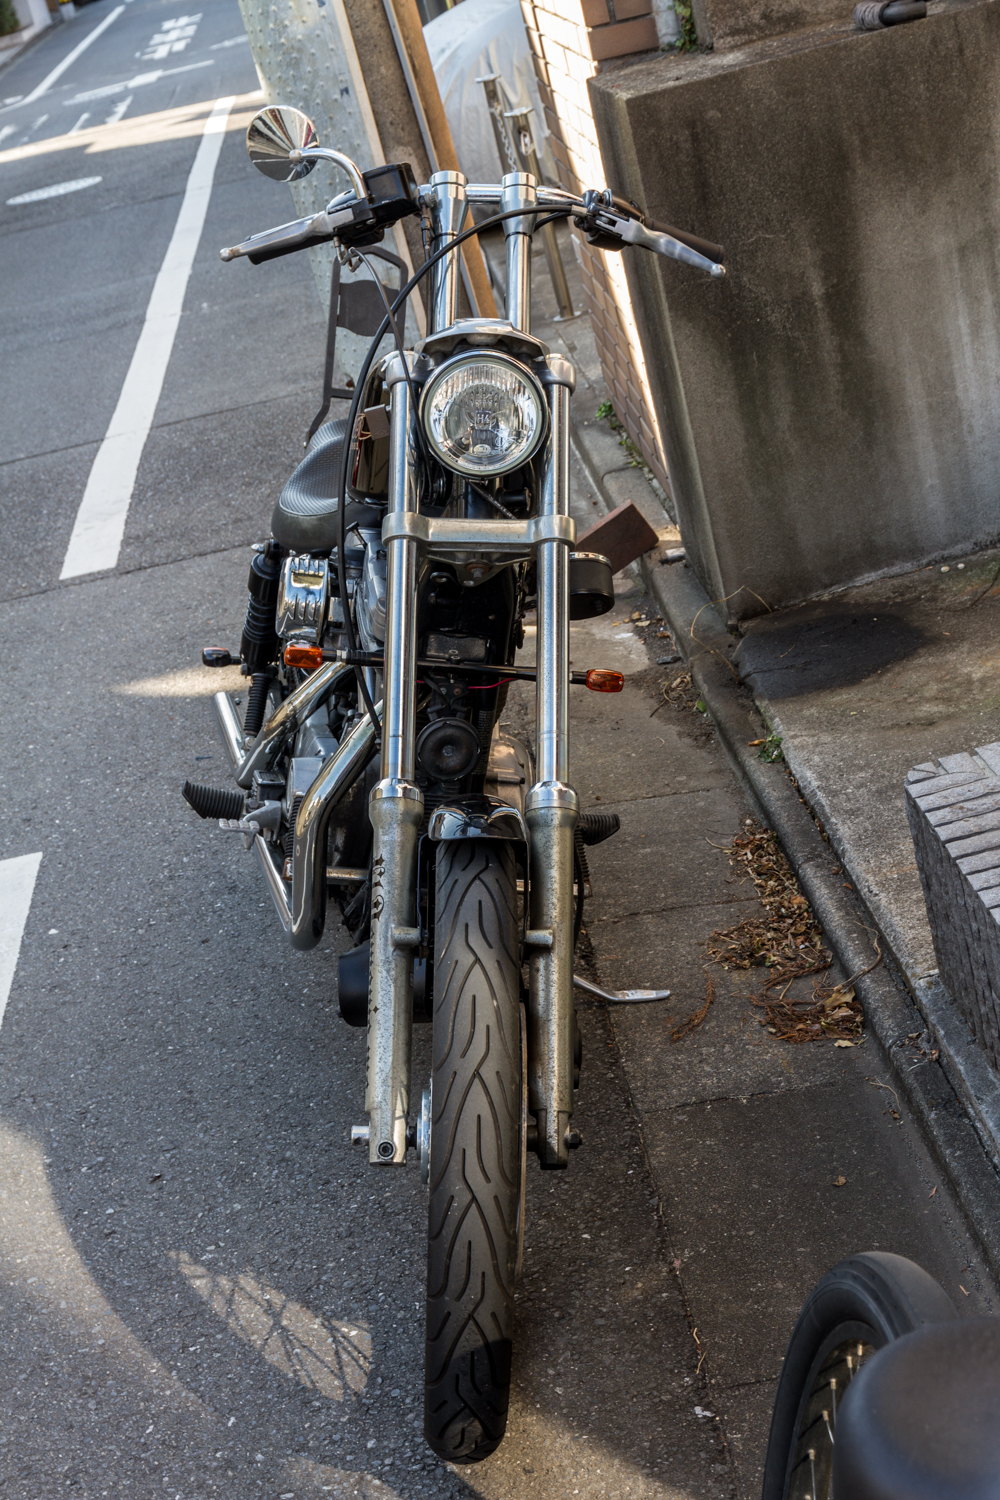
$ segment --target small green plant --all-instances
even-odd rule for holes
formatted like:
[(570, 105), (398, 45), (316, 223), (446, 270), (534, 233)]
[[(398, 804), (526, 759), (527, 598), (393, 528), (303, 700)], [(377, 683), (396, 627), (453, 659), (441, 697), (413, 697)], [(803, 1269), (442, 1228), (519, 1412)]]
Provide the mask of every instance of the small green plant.
[(674, 9), (680, 25), (680, 34), (673, 46), (673, 50), (681, 53), (695, 50), (698, 45), (696, 30), (693, 18), (690, 0), (674, 0)]
[(18, 17), (12, 0), (0, 0), (0, 36), (12, 34), (21, 28), (21, 23)]
[(776, 762), (783, 760), (783, 753), (781, 747), (782, 737), (771, 732), (764, 739), (758, 752), (758, 759), (767, 762)]
[(629, 435), (610, 401), (605, 401), (597, 408), (596, 417), (600, 420), (607, 420), (611, 429), (618, 437), (619, 444), (625, 451), (628, 457), (630, 466), (634, 468), (646, 469), (646, 463), (638, 448)]

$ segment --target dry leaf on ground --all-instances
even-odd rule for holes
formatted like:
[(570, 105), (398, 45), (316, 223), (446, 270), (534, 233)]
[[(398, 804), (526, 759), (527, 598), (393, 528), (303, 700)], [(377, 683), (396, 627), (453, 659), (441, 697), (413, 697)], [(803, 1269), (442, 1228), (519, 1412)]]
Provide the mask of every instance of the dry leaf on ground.
[(772, 830), (758, 830), (748, 823), (749, 832), (736, 837), (728, 852), (731, 863), (750, 875), (766, 916), (746, 919), (730, 929), (713, 931), (706, 944), (710, 958), (727, 968), (765, 967), (771, 971), (760, 994), (751, 997), (751, 1004), (765, 1012), (759, 1023), (780, 1039), (793, 1044), (824, 1038), (849, 1042), (859, 1040), (863, 1027), (863, 1014), (851, 982), (827, 988), (816, 978), (811, 999), (786, 998), (793, 980), (829, 969), (833, 955), (822, 945), (822, 931)]

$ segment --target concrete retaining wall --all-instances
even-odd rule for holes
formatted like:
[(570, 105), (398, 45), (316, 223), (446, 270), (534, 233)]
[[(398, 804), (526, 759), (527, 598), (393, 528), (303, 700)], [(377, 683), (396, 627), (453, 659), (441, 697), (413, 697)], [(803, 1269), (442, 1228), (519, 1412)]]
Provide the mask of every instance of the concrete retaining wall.
[(723, 285), (640, 251), (627, 254), (628, 274), (680, 519), (696, 571), (713, 598), (736, 593), (730, 610), (741, 617), (775, 605), (996, 541), (1000, 535), (1000, 27), (999, 0), (986, 0), (882, 32), (812, 31), (718, 55), (660, 57), (602, 74), (589, 83), (608, 178), (652, 215), (725, 242), (730, 275)]

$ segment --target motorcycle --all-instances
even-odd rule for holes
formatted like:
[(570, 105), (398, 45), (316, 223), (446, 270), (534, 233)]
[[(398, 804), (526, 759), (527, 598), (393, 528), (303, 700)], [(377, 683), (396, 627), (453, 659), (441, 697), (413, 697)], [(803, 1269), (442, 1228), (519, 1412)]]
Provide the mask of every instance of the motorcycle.
[[(499, 185), (470, 185), (460, 172), (438, 171), (421, 187), (406, 163), (364, 171), (340, 152), (319, 146), (313, 124), (298, 110), (272, 106), (256, 115), (246, 135), (250, 158), (270, 179), (294, 181), (324, 162), (341, 167), (352, 183), (321, 212), (265, 232), (220, 252), (255, 264), (331, 240), (342, 263), (369, 269), (385, 314), (357, 378), (348, 418), (320, 424), (273, 510), (269, 537), (254, 548), (241, 649), (205, 648), (207, 666), (239, 664), (249, 683), (242, 719), (232, 693), (215, 694), (215, 712), (233, 764), (236, 790), (184, 784), (185, 800), (254, 847), (284, 930), (297, 950), (319, 943), (331, 893), (354, 945), (338, 959), (339, 1010), (348, 1024), (367, 1027), (366, 1124), (352, 1130), (374, 1168), (402, 1167), (412, 1150), (429, 1189), (424, 1430), (429, 1447), (450, 1462), (477, 1462), (504, 1438), (510, 1388), (513, 1290), (523, 1236), (527, 1153), (545, 1170), (564, 1170), (581, 1137), (571, 1126), (581, 1055), (573, 998), (575, 983), (613, 1000), (663, 998), (665, 991), (603, 992), (574, 977), (573, 960), (587, 878), (586, 848), (619, 831), (616, 814), (581, 813), (568, 777), (568, 695), (572, 685), (619, 692), (620, 673), (569, 670), (569, 621), (602, 614), (615, 603), (607, 557), (574, 550), (575, 524), (569, 512), (569, 403), (575, 371), (530, 332), (530, 257), (533, 232), (567, 216), (601, 247), (641, 246), (721, 277), (721, 249), (679, 231), (648, 223), (637, 208), (604, 190), (577, 196), (513, 172)], [(496, 223), (504, 226), (507, 284), (505, 318), (459, 318), (459, 246)], [(405, 215), (421, 216), (427, 261), (392, 300), (366, 253)], [(510, 682), (536, 682), (535, 746), (499, 728)], [(415, 1021), (432, 1024), (432, 1078), (411, 1113), (411, 1036)], [(396, 317), (423, 278), (428, 279), (428, 335), (406, 350)], [(517, 666), (527, 612), (537, 610), (536, 665)], [(482, 224), (463, 229), (470, 205), (495, 210)]]

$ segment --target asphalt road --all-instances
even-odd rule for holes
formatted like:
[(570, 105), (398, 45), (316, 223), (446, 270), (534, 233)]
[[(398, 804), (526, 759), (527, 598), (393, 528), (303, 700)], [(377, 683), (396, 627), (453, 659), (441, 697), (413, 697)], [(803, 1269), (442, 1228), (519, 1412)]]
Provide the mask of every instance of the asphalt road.
[[(510, 1434), (493, 1460), (461, 1474), (437, 1463), (420, 1441), (425, 1193), (414, 1169), (383, 1176), (350, 1151), (349, 1128), (363, 1119), (364, 1036), (340, 1022), (335, 999), (336, 922), (313, 954), (291, 952), (243, 843), (197, 821), (178, 796), (184, 778), (225, 781), (228, 769), (207, 701), (219, 682), (196, 664), (202, 644), (238, 640), (250, 543), (261, 536), (315, 405), (324, 334), (306, 259), (223, 266), (217, 247), (290, 216), (288, 194), (251, 171), (241, 141), (257, 83), (235, 0), (212, 0), (196, 14), (157, 0), (98, 0), (0, 73), (0, 370), (0, 619), (5, 687), (0, 725), (0, 978), (16, 964), (0, 1037), (0, 1491), (6, 1497), (321, 1497), (680, 1500), (752, 1493), (776, 1366), (795, 1306), (837, 1255), (876, 1244), (916, 1254), (978, 1310), (990, 1300), (944, 1186), (928, 1209), (933, 1174), (920, 1145), (868, 1107), (862, 1060), (786, 1058), (774, 1043), (750, 1052), (734, 991), (682, 1055), (657, 1017), (582, 1007), (586, 1059), (577, 1117), (586, 1144), (564, 1176), (529, 1173), (527, 1240)], [(621, 700), (574, 699), (574, 772), (586, 804), (620, 806), (629, 838), (596, 851), (591, 960), (608, 983), (674, 983), (681, 1004), (703, 988), (698, 941), (728, 913), (753, 909), (713, 844), (730, 840), (747, 811), (719, 753), (666, 714), (651, 720), (646, 648), (619, 614), (575, 637), (576, 662), (620, 667), (637, 678)], [(233, 97), (199, 243), (114, 567), (59, 581), (89, 476), (120, 398), (213, 104)], [(830, 1200), (830, 1175), (854, 1155), (863, 1187)], [(9, 201), (93, 176), (101, 181), (55, 196)], [(428, 1074), (427, 1033), (417, 1031), (415, 1081)], [(55, 69), (106, 20), (104, 31), (43, 89)], [(577, 475), (578, 514), (594, 505)]]
[[(726, 1494), (721, 1445), (684, 1401), (661, 1421), (661, 1382), (691, 1383), (697, 1355), (662, 1249), (653, 1193), (607, 1023), (595, 1012), (585, 1022), (602, 1085), (582, 1113), (594, 1139), (588, 1170), (571, 1184), (532, 1177), (527, 1304), (509, 1441), (489, 1465), (462, 1476), (438, 1464), (420, 1440), (425, 1195), (415, 1171), (378, 1176), (348, 1146), (350, 1126), (363, 1120), (364, 1036), (339, 1021), (334, 988), (337, 923), (315, 954), (291, 953), (243, 844), (196, 821), (178, 797), (183, 778), (227, 778), (208, 703), (218, 679), (196, 665), (202, 643), (238, 640), (250, 543), (265, 533), (272, 499), (295, 461), (316, 397), (324, 329), (305, 257), (256, 268), (219, 262), (218, 247), (289, 216), (287, 193), (251, 170), (241, 140), (257, 81), (234, 0), (203, 4), (194, 33), (168, 58), (146, 56), (183, 12), (158, 0), (132, 0), (43, 93), (39, 86), (115, 8), (100, 0), (4, 70), (0, 90), (0, 262), (3, 266), (0, 623), (6, 668), (0, 781), (6, 806), (0, 872), (39, 854), (0, 1043), (0, 1492), (9, 1497), (378, 1495)], [(116, 409), (212, 105), (235, 96), (169, 362), (112, 569), (59, 581), (89, 474)], [(581, 1359), (595, 1366), (583, 1402), (563, 1394)], [(632, 1272), (641, 1259), (660, 1283), (647, 1311)], [(577, 1264), (582, 1232), (603, 1245), (588, 1267)], [(90, 178), (89, 187), (14, 203), (42, 189)], [(417, 1034), (416, 1078), (428, 1073), (427, 1035)]]

